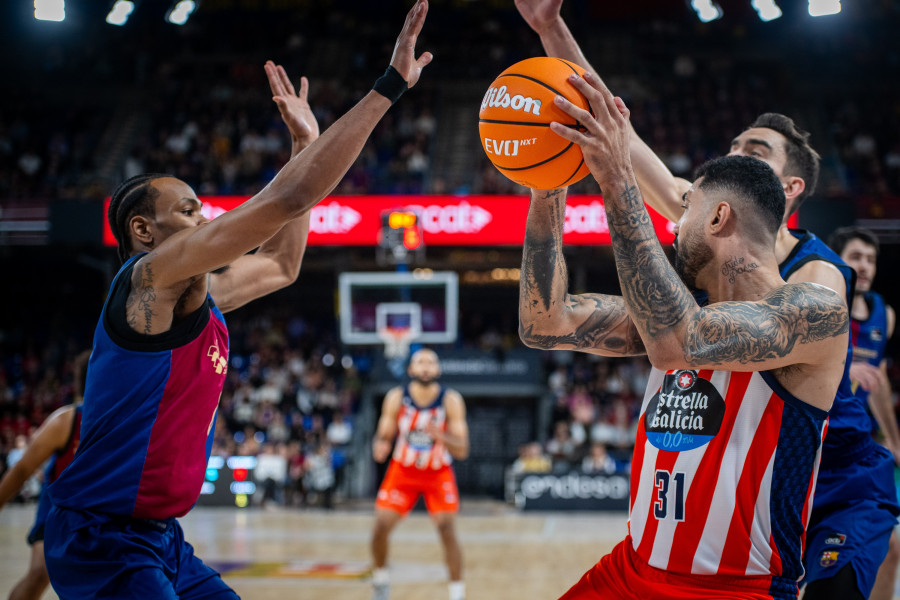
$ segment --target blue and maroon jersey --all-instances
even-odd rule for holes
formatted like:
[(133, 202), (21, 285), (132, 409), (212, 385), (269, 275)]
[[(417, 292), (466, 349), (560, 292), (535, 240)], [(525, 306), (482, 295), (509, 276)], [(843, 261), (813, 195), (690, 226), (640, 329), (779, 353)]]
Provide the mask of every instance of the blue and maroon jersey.
[(881, 295), (872, 291), (862, 294), (869, 310), (869, 317), (865, 320), (852, 319), (851, 331), (854, 353), (853, 357), (855, 361), (865, 361), (874, 366), (880, 366), (883, 360), (889, 334), (888, 330), (887, 307)]
[[(872, 424), (868, 414), (866, 400), (854, 394), (849, 375), (849, 370), (853, 351), (852, 340), (848, 340), (848, 350), (842, 378), (832, 407), (829, 413), (828, 433), (824, 441), (822, 459), (822, 468), (828, 468), (833, 460), (841, 461), (846, 455), (846, 450), (871, 441)], [(802, 230), (791, 230), (792, 235), (800, 240), (787, 258), (779, 265), (781, 277), (786, 280), (799, 268), (811, 261), (822, 261), (835, 265), (845, 278), (847, 302), (851, 302), (854, 294), (856, 274), (835, 252), (813, 234)]]
[(123, 265), (113, 282), (97, 326), (86, 378), (80, 446), (71, 464), (48, 489), (52, 502), (59, 507), (147, 519), (163, 519), (185, 515), (198, 499), (211, 448), (217, 405), (226, 376), (229, 342), (227, 329), (222, 314), (209, 296), (198, 310), (175, 323), (168, 332), (146, 336), (133, 331), (126, 321), (126, 301), (131, 289), (131, 276), (138, 254)]

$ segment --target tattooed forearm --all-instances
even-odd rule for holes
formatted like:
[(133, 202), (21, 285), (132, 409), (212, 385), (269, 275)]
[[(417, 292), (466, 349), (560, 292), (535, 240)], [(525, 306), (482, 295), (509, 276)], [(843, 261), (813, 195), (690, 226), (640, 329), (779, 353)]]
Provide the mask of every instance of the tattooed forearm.
[(845, 305), (832, 291), (817, 285), (798, 284), (781, 287), (760, 303), (724, 303), (701, 310), (688, 325), (685, 357), (690, 364), (722, 364), (732, 362), (745, 364), (784, 357), (791, 353), (797, 344), (810, 343), (845, 334), (849, 331), (849, 316)]
[(554, 190), (546, 193), (539, 201), (551, 203), (546, 212), (546, 224), (542, 227), (543, 231), (535, 231), (536, 227), (527, 227), (525, 236), (520, 284), (520, 299), (535, 308), (541, 302), (545, 311), (550, 311), (554, 294), (561, 299), (568, 286), (567, 272), (562, 253), (562, 228), (565, 206), (563, 191)]
[(545, 349), (559, 349), (569, 347), (582, 350), (589, 349), (603, 350), (611, 354), (625, 356), (646, 354), (643, 343), (625, 308), (623, 300), (619, 297), (592, 294), (581, 296), (568, 296), (566, 303), (566, 310), (575, 312), (579, 308), (584, 310), (590, 307), (594, 310), (587, 317), (573, 332), (560, 335), (542, 335), (534, 333), (534, 322), (526, 326), (520, 318), (519, 325), (520, 338), (529, 346)]
[(610, 232), (620, 281), (624, 298), (636, 323), (652, 337), (659, 335), (682, 321), (689, 309), (697, 305), (675, 272), (657, 240), (653, 226), (636, 185), (626, 181), (623, 191), (609, 200), (606, 204)]

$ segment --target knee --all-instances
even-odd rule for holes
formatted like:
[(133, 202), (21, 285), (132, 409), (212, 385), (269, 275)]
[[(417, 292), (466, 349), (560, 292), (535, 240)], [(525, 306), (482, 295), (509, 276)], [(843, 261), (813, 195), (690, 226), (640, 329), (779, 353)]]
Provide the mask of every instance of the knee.
[(886, 560), (891, 561), (894, 563), (900, 562), (900, 540), (895, 533), (890, 536), (890, 541), (886, 558)]

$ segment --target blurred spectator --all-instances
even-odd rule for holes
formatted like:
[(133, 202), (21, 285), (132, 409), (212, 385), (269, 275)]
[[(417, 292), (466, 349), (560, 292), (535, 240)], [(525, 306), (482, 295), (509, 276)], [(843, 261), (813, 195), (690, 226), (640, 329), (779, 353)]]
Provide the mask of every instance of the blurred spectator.
[(330, 446), (326, 441), (322, 441), (306, 459), (304, 467), (306, 474), (305, 486), (308, 494), (314, 494), (316, 506), (329, 509), (333, 508), (333, 496), (335, 484), (335, 474), (333, 466), (333, 459)]
[(612, 474), (618, 471), (620, 467), (615, 459), (608, 454), (606, 446), (603, 443), (591, 443), (589, 454), (582, 460), (581, 469), (584, 473), (591, 474)]
[(547, 473), (551, 471), (552, 467), (552, 462), (551, 457), (544, 453), (540, 443), (536, 442), (530, 442), (519, 447), (519, 456), (513, 463), (511, 468), (514, 475), (529, 473)]
[(276, 444), (266, 443), (261, 446), (260, 453), (257, 457), (257, 464), (254, 474), (257, 484), (262, 487), (263, 493), (260, 502), (260, 506), (267, 506), (270, 501), (279, 504), (284, 504), (284, 488), (288, 473), (288, 465), (283, 444)]

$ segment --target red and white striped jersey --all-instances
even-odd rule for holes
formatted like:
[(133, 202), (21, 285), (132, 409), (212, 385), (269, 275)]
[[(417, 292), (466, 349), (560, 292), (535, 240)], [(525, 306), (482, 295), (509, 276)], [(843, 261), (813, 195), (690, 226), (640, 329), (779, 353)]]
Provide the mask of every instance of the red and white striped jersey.
[(679, 370), (664, 372), (653, 368), (643, 403), (632, 463), (629, 530), (636, 553), (651, 566), (672, 572), (693, 575), (768, 576), (798, 580), (803, 576), (802, 554), (823, 441), (827, 427), (827, 413), (795, 398), (768, 372), (744, 372)]
[(398, 435), (392, 459), (404, 466), (435, 470), (451, 465), (452, 459), (444, 444), (431, 436), (426, 430), (426, 425), (430, 422), (442, 430), (447, 429), (446, 414), (443, 402), (446, 389), (442, 386), (434, 402), (425, 408), (417, 406), (410, 395), (409, 389), (406, 385), (403, 390), (403, 396), (397, 417)]

